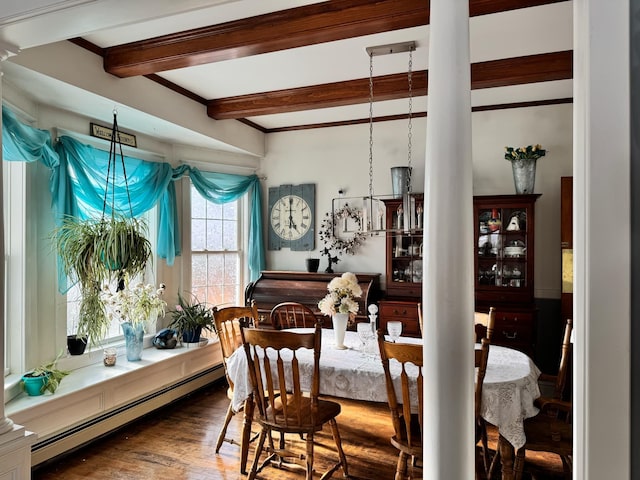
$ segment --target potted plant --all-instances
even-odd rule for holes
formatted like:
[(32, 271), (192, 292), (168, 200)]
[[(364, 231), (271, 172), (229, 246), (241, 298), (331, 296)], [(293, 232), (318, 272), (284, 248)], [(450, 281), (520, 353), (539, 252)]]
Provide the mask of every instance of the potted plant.
[(182, 339), (183, 343), (196, 343), (200, 341), (200, 337), (202, 330), (207, 330), (215, 333), (215, 325), (211, 308), (206, 304), (198, 301), (194, 295), (190, 295), (191, 299), (187, 299), (178, 291), (178, 303), (173, 311), (169, 312), (172, 314), (172, 320), (168, 328), (175, 330), (178, 338)]
[(62, 379), (70, 372), (57, 369), (57, 363), (62, 353), (61, 351), (56, 358), (52, 361), (39, 366), (29, 372), (24, 374), (22, 378), (22, 385), (29, 396), (36, 396), (41, 395), (47, 391), (55, 393)]
[(88, 340), (87, 336), (85, 336), (74, 334), (70, 334), (72, 335), (67, 335), (67, 348), (70, 355), (82, 355), (85, 351)]
[(122, 288), (112, 292), (108, 285), (104, 287), (100, 297), (105, 306), (108, 313), (109, 321), (114, 317), (119, 320), (124, 334), (127, 360), (136, 361), (141, 359), (145, 329), (147, 321), (156, 319), (160, 316), (164, 317), (166, 304), (162, 297), (165, 287), (162, 283), (158, 289), (153, 285), (139, 282), (134, 285), (130, 285), (128, 276), (124, 276)]
[(73, 217), (65, 217), (59, 227), (55, 229), (52, 235), (63, 270), (72, 280), (79, 281), (82, 299), (80, 303), (78, 325), (76, 336), (87, 336), (91, 342), (97, 342), (105, 336), (111, 323), (100, 295), (102, 285), (114, 280), (118, 281), (118, 288), (124, 288), (124, 279), (128, 277), (132, 278), (143, 272), (151, 255), (151, 246), (146, 237), (146, 226), (142, 220), (115, 215), (110, 218), (92, 219), (81, 220)]

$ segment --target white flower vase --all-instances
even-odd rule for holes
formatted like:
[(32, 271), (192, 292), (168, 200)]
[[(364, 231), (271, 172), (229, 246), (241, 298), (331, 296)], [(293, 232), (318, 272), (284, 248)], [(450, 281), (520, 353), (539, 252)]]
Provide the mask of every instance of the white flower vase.
[(348, 349), (344, 344), (344, 339), (348, 321), (349, 317), (349, 313), (337, 313), (332, 316), (332, 319), (335, 344), (335, 348), (341, 350)]

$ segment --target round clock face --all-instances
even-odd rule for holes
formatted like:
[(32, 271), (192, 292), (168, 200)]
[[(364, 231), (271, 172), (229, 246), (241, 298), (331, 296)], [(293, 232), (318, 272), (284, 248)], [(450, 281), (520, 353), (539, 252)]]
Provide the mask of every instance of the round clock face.
[(284, 195), (274, 204), (271, 210), (270, 218), (271, 225), (275, 233), (284, 240), (297, 240), (306, 234), (310, 228), (311, 224), (311, 212), (308, 203), (303, 199), (296, 195)]

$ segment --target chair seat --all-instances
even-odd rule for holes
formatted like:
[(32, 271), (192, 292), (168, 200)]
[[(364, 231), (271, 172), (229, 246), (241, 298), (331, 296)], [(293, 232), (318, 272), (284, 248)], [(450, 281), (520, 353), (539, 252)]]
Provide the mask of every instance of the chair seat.
[[(290, 432), (303, 432), (318, 431), (322, 430), (323, 424), (336, 417), (341, 411), (341, 407), (339, 403), (327, 400), (318, 399), (318, 406), (314, 424), (311, 415), (311, 399), (307, 397), (303, 397), (299, 407), (290, 403), (287, 406), (287, 418), (298, 418), (298, 411), (303, 420), (301, 424), (293, 430), (290, 425), (285, 428)], [(267, 411), (267, 420), (259, 421), (277, 432), (286, 423), (281, 401), (276, 400), (274, 407), (270, 407)]]
[(412, 434), (410, 443), (407, 438), (407, 429), (404, 421), (404, 417), (400, 417), (400, 432), (392, 437), (391, 440), (392, 445), (410, 455), (422, 457), (422, 439), (420, 435), (421, 429), (420, 430), (419, 418), (417, 414), (411, 414), (411, 429)]
[(572, 456), (572, 424), (566, 422), (561, 419), (555, 419), (544, 414), (540, 414), (525, 421), (525, 429), (527, 436), (526, 450), (535, 451), (549, 451), (549, 446), (553, 447), (551, 451), (561, 456)]

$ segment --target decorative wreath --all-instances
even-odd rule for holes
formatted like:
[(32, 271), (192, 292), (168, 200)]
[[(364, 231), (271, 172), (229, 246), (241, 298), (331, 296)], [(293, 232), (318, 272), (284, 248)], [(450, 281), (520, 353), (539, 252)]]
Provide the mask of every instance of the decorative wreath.
[[(364, 243), (367, 234), (362, 231), (362, 223), (361, 212), (356, 208), (352, 208), (346, 203), (342, 208), (331, 213), (326, 213), (324, 218), (321, 223), (321, 227), (319, 233), (320, 239), (326, 245), (326, 249), (330, 250), (334, 250), (339, 254), (345, 254), (354, 255), (357, 247)], [(345, 239), (334, 236), (335, 229), (341, 219), (351, 219), (356, 223), (357, 228), (350, 239)]]

